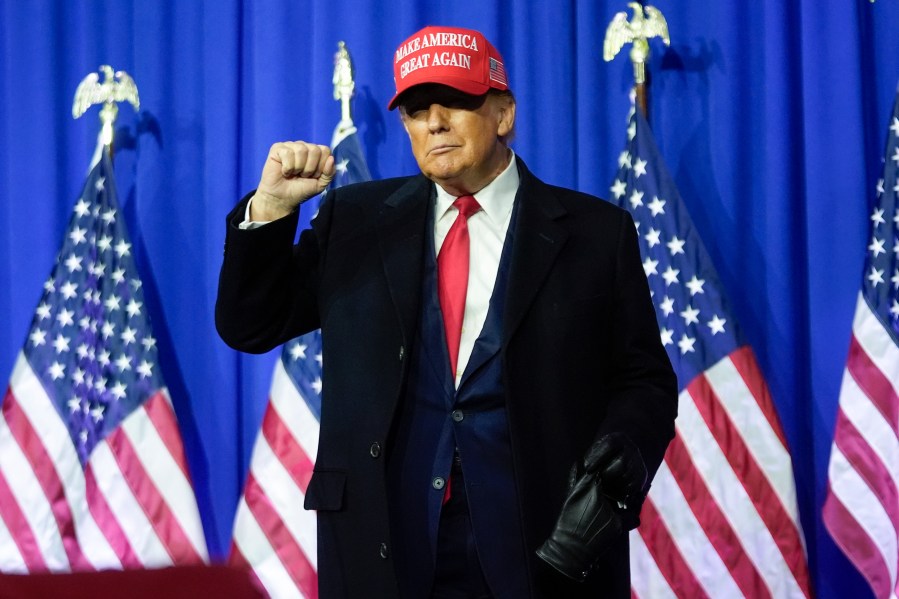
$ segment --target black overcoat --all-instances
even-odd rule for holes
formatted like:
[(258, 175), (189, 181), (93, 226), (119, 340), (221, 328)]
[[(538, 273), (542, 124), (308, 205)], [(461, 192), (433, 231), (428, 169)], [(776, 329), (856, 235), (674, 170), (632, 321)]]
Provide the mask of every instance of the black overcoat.
[[(324, 599), (397, 597), (397, 587), (392, 563), (384, 466), (390, 455), (391, 429), (401, 401), (418, 317), (428, 201), (434, 199), (433, 184), (422, 175), (346, 186), (328, 193), (313, 224), (294, 246), (298, 216), (291, 215), (258, 229), (238, 230), (245, 213), (246, 198), (229, 216), (216, 310), (217, 331), (230, 346), (245, 352), (265, 352), (298, 335), (321, 327), (323, 347), (323, 384), (319, 452), (306, 497), (306, 508), (318, 510), (320, 596)], [(511, 439), (526, 542), (530, 555), (550, 533), (565, 496), (569, 469), (600, 433), (625, 431), (639, 448), (652, 475), (674, 433), (677, 394), (675, 377), (661, 342), (638, 247), (635, 224), (625, 211), (592, 196), (542, 183), (517, 159), (521, 180), (504, 318), (503, 366)], [(534, 557), (528, 565), (534, 597), (629, 597), (628, 542), (624, 536), (585, 584), (568, 584)]]

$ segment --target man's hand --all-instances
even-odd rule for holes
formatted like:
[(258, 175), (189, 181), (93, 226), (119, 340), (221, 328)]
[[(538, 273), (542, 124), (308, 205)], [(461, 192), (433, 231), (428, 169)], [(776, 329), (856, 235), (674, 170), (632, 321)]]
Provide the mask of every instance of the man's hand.
[(578, 463), (571, 468), (568, 493), (552, 533), (536, 551), (539, 557), (562, 574), (578, 582), (585, 580), (604, 552), (621, 538), (625, 531), (622, 521), (603, 493), (601, 481), (596, 474), (584, 472)]
[(261, 179), (250, 207), (250, 219), (256, 221), (269, 221), (278, 219), (294, 211), (301, 203), (325, 190), (335, 176), (334, 158), (327, 146), (312, 144), (300, 141), (276, 143), (271, 147), (263, 169)]
[(602, 483), (604, 494), (616, 501), (621, 508), (632, 509), (641, 505), (646, 491), (648, 472), (639, 449), (625, 433), (615, 432), (603, 436), (591, 446), (584, 459), (584, 466), (587, 473), (597, 473)]

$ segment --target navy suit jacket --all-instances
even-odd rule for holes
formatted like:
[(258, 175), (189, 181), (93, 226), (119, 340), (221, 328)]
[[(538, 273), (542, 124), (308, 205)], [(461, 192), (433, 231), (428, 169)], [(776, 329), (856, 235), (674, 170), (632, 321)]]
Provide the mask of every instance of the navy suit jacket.
[[(216, 309), (217, 331), (230, 346), (245, 352), (265, 352), (298, 335), (321, 327), (323, 343), (323, 389), (319, 453), (306, 498), (306, 508), (318, 510), (320, 597), (397, 597), (396, 577), (391, 563), (385, 461), (389, 456), (392, 428), (408, 374), (408, 357), (418, 321), (428, 202), (432, 200), (433, 183), (421, 175), (340, 187), (328, 193), (311, 228), (302, 232), (298, 245), (293, 244), (298, 218), (296, 213), (259, 229), (239, 230), (247, 198), (227, 217), (227, 234)], [(518, 158), (521, 183), (515, 201), (519, 203), (505, 304), (502, 352), (505, 393), (523, 529), (530, 560), (521, 566), (528, 569), (533, 597), (629, 597), (628, 544), (624, 535), (585, 584), (569, 583), (543, 565), (533, 552), (551, 532), (566, 494), (569, 469), (599, 434), (624, 431), (637, 445), (653, 475), (673, 434), (677, 393), (676, 380), (661, 342), (637, 243), (635, 224), (626, 212), (595, 197), (546, 184), (535, 177)]]

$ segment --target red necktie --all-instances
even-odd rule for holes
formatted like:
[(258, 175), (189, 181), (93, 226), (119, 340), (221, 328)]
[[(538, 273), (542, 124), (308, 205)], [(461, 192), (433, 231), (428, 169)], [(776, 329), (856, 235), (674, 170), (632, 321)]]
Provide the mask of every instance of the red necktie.
[(442, 245), (438, 257), (438, 295), (443, 317), (451, 370), (455, 380), (469, 274), (470, 243), (467, 223), (467, 219), (481, 208), (473, 196), (467, 195), (456, 198), (454, 205), (459, 212)]
[[(467, 220), (470, 216), (480, 210), (480, 206), (472, 195), (457, 197), (453, 204), (459, 212), (442, 245), (438, 257), (438, 295), (443, 317), (451, 370), (455, 380), (469, 275), (470, 243)], [(443, 501), (444, 505), (451, 496), (451, 475), (447, 477)]]

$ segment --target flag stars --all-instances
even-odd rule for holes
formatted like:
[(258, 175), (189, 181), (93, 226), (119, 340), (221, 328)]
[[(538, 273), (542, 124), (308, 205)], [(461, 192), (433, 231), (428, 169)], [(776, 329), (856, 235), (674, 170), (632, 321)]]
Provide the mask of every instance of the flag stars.
[(40, 320), (44, 320), (50, 317), (51, 312), (51, 308), (46, 302), (42, 302), (36, 310), (36, 315)]
[(114, 209), (109, 209), (102, 214), (101, 218), (106, 224), (110, 224), (114, 221), (116, 212)]
[(64, 377), (65, 373), (65, 365), (61, 364), (58, 362), (54, 362), (48, 370), (48, 373), (53, 380), (58, 380)]
[(635, 189), (631, 194), (629, 201), (633, 209), (643, 205), (642, 199), (644, 195), (644, 192)]
[(58, 354), (69, 351), (69, 344), (70, 338), (65, 337), (61, 334), (57, 334), (57, 336), (53, 343), (53, 346)]
[(117, 381), (110, 390), (110, 392), (116, 400), (121, 400), (126, 396), (126, 392), (127, 388), (121, 381)]
[(651, 210), (652, 216), (657, 216), (665, 213), (664, 207), (667, 201), (661, 199), (655, 196), (653, 200), (647, 207)]
[(884, 218), (884, 209), (878, 209), (875, 209), (870, 218), (876, 227), (886, 222)]
[(148, 335), (142, 339), (141, 342), (145, 349), (145, 351), (151, 351), (155, 346), (156, 340), (152, 336)]
[(336, 173), (342, 175), (347, 173), (349, 161), (348, 159), (343, 159), (335, 165)]
[(129, 302), (126, 308), (127, 314), (128, 312), (129, 317), (133, 317), (139, 314), (143, 303), (137, 301), (132, 298)]
[(662, 276), (666, 283), (666, 286), (670, 286), (671, 284), (678, 283), (678, 276), (680, 272), (679, 269), (674, 269), (670, 264)]
[(127, 354), (123, 354), (114, 361), (120, 373), (122, 373), (132, 368), (131, 363), (131, 358), (126, 355)]
[(663, 346), (671, 345), (675, 342), (673, 340), (674, 331), (670, 329), (663, 327), (660, 331), (660, 335)]
[(679, 313), (684, 320), (686, 325), (688, 325), (699, 322), (698, 317), (700, 311), (696, 309), (689, 305), (687, 308)]
[(67, 405), (69, 409), (70, 413), (77, 413), (81, 408), (81, 401), (77, 397), (73, 397), (67, 401)]
[(148, 378), (152, 376), (152, 365), (148, 361), (144, 360), (137, 367), (136, 371), (140, 376), (144, 378)]
[(646, 174), (646, 167), (648, 163), (647, 161), (638, 158), (636, 162), (635, 162), (633, 166), (633, 171), (636, 179), (641, 176)]
[(685, 334), (683, 334), (681, 339), (679, 340), (677, 344), (681, 352), (681, 355), (691, 352), (695, 352), (694, 346), (695, 342), (695, 338), (689, 337)]
[(105, 177), (99, 177), (95, 183), (95, 187), (96, 191), (101, 192), (104, 190), (105, 181)]
[(75, 226), (69, 234), (69, 239), (76, 245), (86, 242), (86, 234), (87, 230)]
[(110, 364), (110, 352), (107, 350), (102, 350), (97, 356), (97, 360), (101, 366), (105, 367)]
[(893, 283), (894, 289), (899, 289), (899, 269), (894, 269), (894, 273), (892, 277), (891, 278), (891, 282)]
[(98, 405), (89, 411), (91, 416), (96, 424), (103, 420), (105, 409), (104, 405)]
[(77, 296), (77, 291), (78, 287), (74, 282), (68, 281), (60, 287), (60, 292), (66, 300), (71, 299)]
[(321, 395), (322, 386), (322, 382), (320, 377), (317, 377), (311, 384), (311, 386), (317, 395)]
[(652, 248), (661, 243), (660, 238), (661, 231), (657, 230), (651, 227), (645, 238), (650, 248)]
[(898, 146), (895, 150), (894, 154), (891, 158), (895, 163), (899, 164), (899, 148)]
[(82, 198), (80, 198), (76, 205), (74, 209), (78, 217), (83, 217), (89, 213), (89, 203)]
[(879, 283), (884, 283), (883, 275), (885, 270), (879, 270), (872, 266), (871, 271), (867, 277), (872, 286), (876, 288)]
[(890, 127), (890, 130), (894, 136), (899, 136), (899, 118), (893, 117)]
[(673, 236), (671, 240), (666, 244), (672, 256), (679, 254), (685, 254), (683, 249), (685, 241), (680, 239), (676, 236)]
[(899, 303), (898, 301), (894, 299), (890, 308), (889, 311), (893, 318), (895, 319), (899, 318)]
[(662, 302), (660, 304), (660, 309), (662, 310), (666, 317), (671, 315), (674, 311), (674, 306), (675, 300), (672, 298), (666, 295)]
[(294, 361), (301, 359), (305, 359), (307, 346), (308, 345), (297, 343), (289, 349), (291, 357)]
[(644, 260), (643, 265), (644, 271), (646, 276), (649, 277), (650, 275), (657, 274), (657, 269), (658, 261), (648, 257)]
[(627, 189), (626, 182), (616, 179), (610, 190), (617, 200), (618, 199), (625, 195)]
[(57, 315), (56, 319), (59, 324), (64, 327), (74, 324), (73, 316), (74, 312), (70, 310), (63, 308)]
[(98, 249), (102, 251), (108, 251), (111, 247), (112, 238), (108, 236), (104, 235), (97, 241), (97, 245)]
[(121, 340), (126, 346), (136, 342), (136, 335), (137, 331), (128, 326), (123, 332), (121, 336)]
[(113, 335), (115, 331), (115, 323), (109, 321), (105, 321), (101, 328), (101, 333), (104, 339), (107, 339)]
[(121, 258), (130, 254), (130, 250), (131, 244), (127, 243), (123, 240), (120, 240), (116, 245), (114, 249), (119, 258)]
[(44, 287), (45, 292), (49, 293), (53, 293), (56, 291), (55, 284), (54, 280), (51, 278), (45, 282), (43, 287)]
[(119, 296), (115, 295), (110, 295), (104, 302), (105, 307), (108, 312), (112, 312), (116, 311), (120, 309), (120, 300)]
[(619, 168), (631, 168), (632, 165), (630, 153), (625, 150), (619, 156), (618, 160), (618, 164)]
[(712, 319), (706, 323), (710, 330), (713, 336), (719, 333), (724, 333), (725, 329), (726, 319), (721, 319), (716, 313)]
[(38, 347), (46, 343), (46, 331), (35, 329), (29, 336), (33, 346)]
[(704, 293), (703, 286), (706, 280), (698, 279), (695, 274), (686, 284), (687, 288), (689, 289), (691, 296)]
[(124, 269), (117, 269), (110, 275), (115, 284), (120, 284), (124, 281), (124, 277), (125, 273)]
[(881, 253), (886, 253), (886, 250), (884, 248), (886, 241), (885, 239), (880, 239), (874, 238), (871, 243), (868, 247), (869, 250), (873, 252), (875, 260), (879, 255)]

